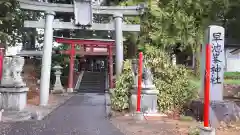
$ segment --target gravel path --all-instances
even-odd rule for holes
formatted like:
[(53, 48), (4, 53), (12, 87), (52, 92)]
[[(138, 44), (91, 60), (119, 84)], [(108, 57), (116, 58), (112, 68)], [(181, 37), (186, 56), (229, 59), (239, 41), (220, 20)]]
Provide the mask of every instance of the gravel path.
[(124, 135), (107, 120), (105, 110), (105, 100), (104, 95), (92, 94), (86, 94), (84, 95), (78, 95), (74, 96), (63, 105), (56, 110), (51, 114), (44, 120), (40, 121), (36, 121), (20, 122), (16, 123), (11, 126), (11, 130), (5, 135)]

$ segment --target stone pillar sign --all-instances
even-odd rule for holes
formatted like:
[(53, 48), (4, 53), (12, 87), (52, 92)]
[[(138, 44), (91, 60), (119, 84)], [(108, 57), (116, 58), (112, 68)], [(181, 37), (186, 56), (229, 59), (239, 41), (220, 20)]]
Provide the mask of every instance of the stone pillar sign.
[[(210, 106), (209, 116), (210, 126), (215, 128), (219, 125), (221, 120), (227, 119), (226, 116), (230, 116), (234, 114), (228, 112), (234, 112), (232, 107), (226, 104), (223, 100), (223, 91), (224, 71), (225, 62), (224, 43), (224, 28), (220, 26), (210, 25), (206, 31), (205, 38), (205, 44), (203, 44), (202, 48), (201, 75), (201, 84), (202, 84), (200, 96), (204, 99), (204, 87), (206, 82), (205, 81), (205, 74), (210, 76), (210, 87), (209, 92), (210, 102)], [(205, 65), (206, 59), (206, 45), (210, 45), (211, 46), (210, 65), (210, 73), (206, 73)]]
[(210, 128), (200, 128), (201, 132), (211, 134), (209, 133), (215, 134), (213, 129), (211, 128), (217, 128), (220, 126), (221, 122), (223, 122), (227, 124), (230, 122), (238, 121), (240, 117), (239, 113), (240, 109), (238, 105), (237, 105), (235, 101), (223, 100), (223, 94), (224, 72), (225, 62), (224, 39), (225, 31), (223, 27), (220, 26), (210, 25), (206, 31), (206, 41), (204, 45), (202, 47), (202, 54), (201, 59), (202, 57), (201, 66), (201, 79), (202, 83), (201, 86), (202, 86), (200, 95), (203, 99), (204, 97), (204, 87), (206, 82), (204, 77), (206, 72), (205, 67), (206, 50), (206, 46), (207, 44), (211, 46), (210, 65), (210, 87), (209, 94), (210, 98), (209, 113)]
[(61, 79), (60, 79), (62, 72), (61, 71), (62, 67), (58, 65), (57, 65), (52, 68), (55, 70), (55, 74), (56, 78), (55, 83), (53, 88), (52, 93), (61, 94), (59, 93), (64, 93), (64, 89), (61, 83)]
[(206, 45), (209, 44), (211, 45), (211, 52), (210, 77), (210, 100), (213, 101), (222, 101), (223, 99), (223, 91), (224, 71), (225, 62), (224, 43), (224, 28), (220, 26), (210, 25), (212, 26), (209, 26), (206, 32), (206, 42), (207, 43), (203, 44), (202, 51), (201, 71), (201, 78), (202, 86), (201, 90), (202, 90), (201, 94), (202, 98), (204, 94), (204, 88), (205, 84), (204, 80), (205, 72), (205, 67), (206, 49)]

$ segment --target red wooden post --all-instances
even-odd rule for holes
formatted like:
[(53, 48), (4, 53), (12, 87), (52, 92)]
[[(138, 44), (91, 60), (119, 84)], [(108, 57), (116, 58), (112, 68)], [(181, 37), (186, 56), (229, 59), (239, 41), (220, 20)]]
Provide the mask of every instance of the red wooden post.
[(208, 44), (206, 46), (206, 51), (205, 66), (205, 71), (206, 69), (205, 76), (205, 81), (204, 85), (205, 83), (204, 90), (204, 127), (209, 127), (209, 119), (210, 99), (210, 74), (211, 70), (210, 72), (211, 58), (211, 46), (212, 45)]
[(70, 58), (69, 73), (68, 84), (68, 88), (71, 92), (73, 88), (73, 81), (74, 67), (74, 63), (75, 49), (75, 44), (73, 43), (71, 43), (70, 54)]
[(81, 63), (81, 56), (78, 60), (77, 58), (79, 64), (78, 65), (78, 72), (80, 72), (82, 67), (80, 66), (82, 66)]
[(86, 52), (86, 45), (84, 43), (83, 48), (84, 52)]
[(94, 52), (94, 49), (92, 45), (90, 47), (90, 52)]
[(2, 78), (3, 65), (4, 55), (4, 48), (0, 48), (0, 81)]
[(108, 49), (109, 55), (108, 56), (109, 60), (108, 58), (109, 64), (109, 87), (112, 88), (113, 88), (113, 61), (112, 46), (110, 45), (109, 44)]
[(140, 112), (141, 110), (141, 96), (142, 82), (142, 76), (143, 62), (143, 54), (141, 51), (139, 54), (138, 72), (138, 84), (137, 99), (137, 110), (135, 111)]

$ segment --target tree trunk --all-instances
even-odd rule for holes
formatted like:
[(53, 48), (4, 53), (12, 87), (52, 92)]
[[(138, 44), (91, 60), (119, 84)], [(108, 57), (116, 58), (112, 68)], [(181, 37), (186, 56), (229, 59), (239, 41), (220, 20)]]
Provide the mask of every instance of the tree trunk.
[(136, 57), (137, 51), (137, 47), (138, 49), (137, 44), (137, 40), (138, 36), (137, 38), (137, 33), (132, 33), (129, 40), (127, 44), (127, 57), (131, 59), (134, 59)]
[(172, 65), (176, 65), (177, 61), (176, 56), (176, 54), (172, 54), (171, 58), (172, 62)]
[(192, 55), (192, 69), (194, 69), (196, 64), (196, 53), (193, 52)]
[(194, 75), (197, 76), (199, 75), (200, 71), (200, 61), (201, 55), (200, 57), (200, 53), (199, 49), (200, 51), (198, 44), (196, 44), (193, 49), (193, 62), (192, 66), (194, 71)]

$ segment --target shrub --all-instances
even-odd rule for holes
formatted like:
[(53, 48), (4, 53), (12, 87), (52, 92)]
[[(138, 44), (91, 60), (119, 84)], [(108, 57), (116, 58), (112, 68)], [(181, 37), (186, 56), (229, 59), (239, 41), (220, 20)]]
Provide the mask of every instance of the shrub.
[(154, 82), (156, 86), (156, 87), (159, 91), (158, 98), (158, 105), (159, 109), (163, 112), (169, 110), (177, 109), (180, 111), (186, 104), (197, 96), (197, 92), (194, 86), (191, 86), (190, 83), (188, 79), (189, 73), (188, 71), (185, 67), (181, 66), (172, 65), (171, 63), (169, 54), (165, 53), (164, 51), (152, 46), (147, 46), (146, 49), (146, 54), (144, 55), (147, 66), (150, 67), (153, 73), (154, 78)]
[(200, 132), (198, 128), (190, 128), (189, 131), (188, 135), (200, 135)]
[(122, 111), (129, 108), (129, 102), (130, 90), (133, 84), (133, 78), (131, 68), (131, 61), (129, 60), (125, 60), (123, 66), (123, 71), (119, 78), (116, 81), (116, 86), (115, 88), (110, 90), (111, 104), (112, 109), (118, 111)]
[[(144, 57), (145, 62), (146, 66), (150, 67), (152, 71), (154, 79), (154, 83), (159, 91), (158, 98), (158, 105), (159, 109), (163, 112), (169, 110), (177, 109), (180, 110), (190, 101), (196, 97), (198, 93), (195, 86), (191, 85), (188, 79), (189, 77), (189, 72), (185, 67), (181, 66), (176, 66), (172, 65), (170, 60), (169, 54), (165, 53), (164, 51), (159, 49), (152, 46), (146, 46)], [(131, 60), (126, 60), (123, 67), (123, 71), (119, 78), (117, 79), (116, 84), (116, 88), (110, 90), (111, 101), (112, 109), (119, 111), (122, 111), (129, 108), (129, 102), (130, 90), (133, 84), (133, 79), (131, 67)]]

